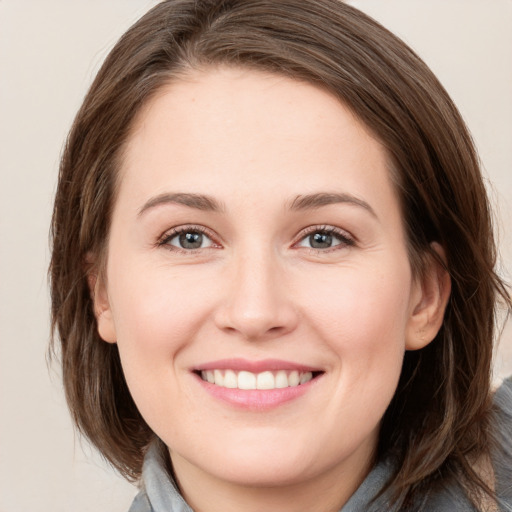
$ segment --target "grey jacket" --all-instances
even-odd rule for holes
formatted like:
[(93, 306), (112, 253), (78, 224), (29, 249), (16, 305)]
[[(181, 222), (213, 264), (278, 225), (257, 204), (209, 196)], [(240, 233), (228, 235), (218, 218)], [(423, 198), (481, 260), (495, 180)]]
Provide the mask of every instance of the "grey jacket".
[[(193, 512), (181, 495), (175, 483), (169, 477), (162, 459), (161, 451), (156, 443), (151, 446), (144, 460), (142, 487), (128, 512)], [(495, 394), (495, 403), (500, 413), (497, 419), (498, 435), (503, 449), (494, 456), (496, 484), (496, 492), (501, 501), (500, 506), (501, 512), (512, 512), (512, 380), (508, 379)], [(389, 462), (383, 461), (377, 464), (346, 504), (342, 508), (339, 512), (399, 512), (398, 508), (390, 506), (385, 494), (374, 500), (392, 473), (392, 466)], [(426, 493), (420, 503), (415, 504), (413, 512), (472, 512), (476, 510), (467, 499), (460, 487), (446, 487), (441, 491)]]

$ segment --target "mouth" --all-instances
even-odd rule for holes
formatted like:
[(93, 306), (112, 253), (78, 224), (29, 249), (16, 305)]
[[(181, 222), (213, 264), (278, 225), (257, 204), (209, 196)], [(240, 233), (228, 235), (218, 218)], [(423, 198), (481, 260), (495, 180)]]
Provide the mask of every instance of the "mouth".
[(313, 380), (323, 373), (319, 371), (279, 370), (272, 371), (268, 370), (257, 373), (245, 370), (240, 371), (233, 369), (210, 369), (206, 370), (196, 370), (195, 373), (204, 381), (221, 388), (247, 390), (270, 390), (299, 387)]
[(211, 361), (191, 369), (193, 374), (204, 390), (211, 396), (230, 407), (238, 410), (260, 412), (267, 411), (293, 401), (305, 395), (309, 395), (316, 387), (315, 383), (326, 372), (317, 368), (295, 362), (275, 359), (255, 360), (240, 358), (230, 358), (221, 360)]

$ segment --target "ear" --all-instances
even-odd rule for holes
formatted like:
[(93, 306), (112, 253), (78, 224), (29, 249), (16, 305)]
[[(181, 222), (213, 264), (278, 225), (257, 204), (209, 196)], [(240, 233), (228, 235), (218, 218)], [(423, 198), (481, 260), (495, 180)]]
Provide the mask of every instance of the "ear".
[(451, 290), (451, 280), (446, 267), (446, 259), (444, 250), (439, 244), (434, 242), (430, 246), (439, 258), (429, 255), (427, 267), (422, 274), (416, 280), (412, 294), (411, 313), (407, 327), (406, 336), (406, 350), (417, 350), (426, 346), (435, 338), (441, 327)]
[(117, 339), (113, 317), (106, 286), (106, 279), (98, 271), (98, 267), (93, 263), (90, 255), (86, 257), (89, 270), (87, 274), (87, 279), (89, 290), (93, 304), (94, 312), (97, 323), (98, 334), (103, 340), (109, 343), (116, 343)]

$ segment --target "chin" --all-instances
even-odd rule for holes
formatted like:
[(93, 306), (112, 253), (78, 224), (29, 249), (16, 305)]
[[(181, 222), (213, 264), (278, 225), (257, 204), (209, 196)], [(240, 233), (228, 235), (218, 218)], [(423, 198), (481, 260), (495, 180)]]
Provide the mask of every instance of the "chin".
[(309, 474), (311, 470), (307, 465), (301, 466), (297, 466), (296, 462), (282, 461), (273, 458), (263, 460), (259, 459), (230, 465), (226, 462), (224, 468), (217, 468), (217, 478), (227, 481), (238, 486), (259, 488), (280, 487), (292, 486), (300, 483), (314, 475)]

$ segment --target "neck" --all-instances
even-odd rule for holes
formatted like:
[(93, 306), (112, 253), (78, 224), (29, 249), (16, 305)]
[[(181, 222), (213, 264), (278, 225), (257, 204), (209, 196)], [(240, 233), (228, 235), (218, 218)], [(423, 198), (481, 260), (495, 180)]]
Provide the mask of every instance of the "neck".
[(206, 472), (173, 452), (172, 461), (177, 482), (182, 495), (195, 512), (252, 512), (261, 512), (261, 510), (277, 510), (281, 512), (338, 512), (348, 500), (366, 477), (373, 465), (373, 455), (371, 451), (362, 457), (362, 453), (354, 454), (355, 464), (350, 460), (321, 473), (298, 479), (292, 482), (252, 485), (219, 478)]

